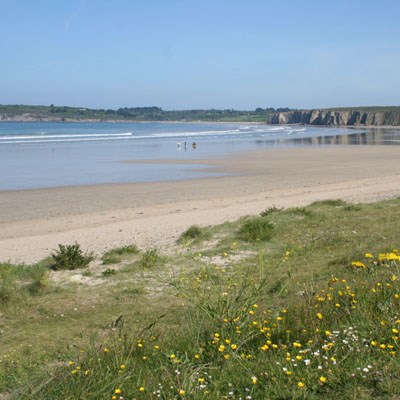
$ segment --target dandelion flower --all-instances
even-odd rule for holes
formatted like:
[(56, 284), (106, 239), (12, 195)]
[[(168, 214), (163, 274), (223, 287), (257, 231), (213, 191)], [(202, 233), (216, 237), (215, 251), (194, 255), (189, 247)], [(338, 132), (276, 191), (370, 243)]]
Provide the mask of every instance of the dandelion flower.
[(305, 387), (305, 383), (300, 381), (300, 383), (299, 381), (297, 385), (300, 389), (301, 388)]
[(322, 383), (326, 383), (328, 381), (327, 377), (323, 376), (320, 376), (319, 381)]

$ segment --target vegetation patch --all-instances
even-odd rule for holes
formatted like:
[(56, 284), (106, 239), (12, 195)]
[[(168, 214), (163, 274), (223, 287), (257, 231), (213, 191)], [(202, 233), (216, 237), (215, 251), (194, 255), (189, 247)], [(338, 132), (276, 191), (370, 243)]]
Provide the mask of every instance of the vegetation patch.
[(186, 231), (182, 233), (178, 240), (179, 245), (180, 244), (186, 244), (195, 242), (197, 243), (201, 240), (206, 240), (210, 238), (211, 237), (211, 233), (208, 229), (200, 227), (197, 225), (191, 225)]
[(165, 263), (165, 258), (160, 255), (157, 249), (150, 249), (145, 252), (142, 255), (139, 261), (139, 266), (143, 269), (149, 269), (153, 268), (158, 265), (161, 265)]
[[(0, 391), (10, 399), (87, 399), (273, 399), (394, 399), (400, 397), (400, 278), (400, 261), (398, 227), (400, 200), (395, 199), (373, 204), (362, 204), (346, 210), (344, 205), (315, 204), (304, 208), (301, 212), (289, 210), (213, 227), (215, 248), (203, 250), (199, 244), (168, 249), (168, 264), (161, 268), (166, 258), (156, 249), (149, 250), (132, 262), (129, 254), (124, 255), (112, 279), (99, 279), (100, 285), (95, 287), (66, 282), (60, 287), (50, 280), (51, 290), (41, 290), (35, 295), (26, 288), (39, 277), (46, 277), (47, 269), (44, 265), (29, 266), (1, 265), (0, 279), (15, 297), (1, 304)], [(273, 234), (269, 240), (238, 241), (238, 232), (248, 220), (264, 221), (274, 225)], [(312, 218), (293, 218), (310, 211)], [(89, 269), (94, 272), (103, 266), (94, 264)]]
[(252, 218), (245, 221), (240, 227), (238, 231), (238, 238), (244, 241), (250, 242), (261, 241), (269, 241), (272, 237), (274, 228), (273, 224), (268, 221), (264, 218)]
[(32, 266), (27, 266), (22, 264), (16, 265), (9, 263), (0, 263), (0, 307), (4, 307), (11, 305), (14, 307), (22, 305), (23, 301), (30, 296), (39, 294), (44, 292), (48, 285), (48, 269), (40, 264), (36, 264)]
[(139, 250), (136, 245), (128, 245), (126, 246), (120, 247), (110, 250), (103, 254), (102, 259), (103, 264), (107, 265), (108, 264), (116, 264), (120, 262), (128, 256), (135, 255), (139, 254)]
[(102, 272), (102, 275), (105, 276), (112, 276), (116, 274), (118, 272), (114, 269), (107, 268), (107, 269)]
[(271, 206), (273, 207), (270, 207), (261, 212), (260, 215), (261, 217), (265, 217), (270, 215), (274, 213), (280, 212), (282, 209), (283, 208), (278, 208), (275, 206)]
[(59, 270), (72, 270), (82, 268), (86, 268), (94, 258), (92, 253), (84, 253), (80, 247), (79, 243), (76, 243), (72, 245), (65, 245), (59, 244), (59, 248), (53, 253), (51, 255), (53, 263), (52, 262), (51, 268), (56, 271)]

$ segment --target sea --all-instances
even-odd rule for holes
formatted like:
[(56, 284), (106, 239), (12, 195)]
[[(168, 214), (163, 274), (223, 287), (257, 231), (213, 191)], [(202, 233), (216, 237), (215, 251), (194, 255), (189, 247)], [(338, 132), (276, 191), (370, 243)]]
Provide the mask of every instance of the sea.
[[(149, 182), (189, 179), (221, 175), (206, 169), (207, 165), (194, 163), (196, 159), (209, 160), (209, 165), (213, 165), (213, 159), (229, 155), (235, 152), (287, 146), (367, 145), (400, 144), (400, 131), (396, 129), (364, 129), (288, 126), (274, 126), (261, 124), (229, 123), (159, 123), (153, 122), (137, 123), (83, 122), (0, 122), (0, 191), (9, 190), (22, 190), (68, 186), (114, 183)], [(152, 164), (143, 160), (159, 160)]]

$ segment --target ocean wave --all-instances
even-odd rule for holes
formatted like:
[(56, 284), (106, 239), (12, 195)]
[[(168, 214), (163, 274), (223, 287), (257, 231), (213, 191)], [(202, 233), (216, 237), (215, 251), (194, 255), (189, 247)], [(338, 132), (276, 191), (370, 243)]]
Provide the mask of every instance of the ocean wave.
[(102, 133), (94, 134), (47, 134), (41, 133), (34, 135), (8, 135), (0, 136), (0, 141), (12, 140), (17, 142), (23, 140), (37, 140), (43, 141), (43, 139), (54, 139), (61, 138), (59, 139), (74, 138), (92, 138), (115, 137), (120, 137), (131, 136), (133, 135), (132, 131), (127, 133), (110, 133), (100, 134)]

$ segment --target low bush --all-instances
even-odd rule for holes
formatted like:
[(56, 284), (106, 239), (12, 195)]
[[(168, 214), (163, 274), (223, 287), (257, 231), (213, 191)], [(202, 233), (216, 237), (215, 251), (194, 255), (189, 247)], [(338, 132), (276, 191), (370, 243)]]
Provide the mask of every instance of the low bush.
[(163, 257), (161, 257), (156, 249), (152, 249), (148, 250), (144, 253), (143, 254), (139, 262), (139, 266), (144, 269), (154, 268), (157, 264), (161, 264), (165, 262), (164, 261)]
[(51, 254), (52, 260), (53, 261), (51, 267), (54, 270), (72, 270), (87, 267), (94, 258), (92, 253), (84, 253), (81, 249), (79, 244), (77, 243), (71, 245), (65, 245), (59, 244), (59, 248), (55, 252)]
[(198, 237), (202, 234), (202, 231), (200, 227), (196, 225), (192, 225), (181, 235), (179, 240), (192, 239), (194, 239)]

